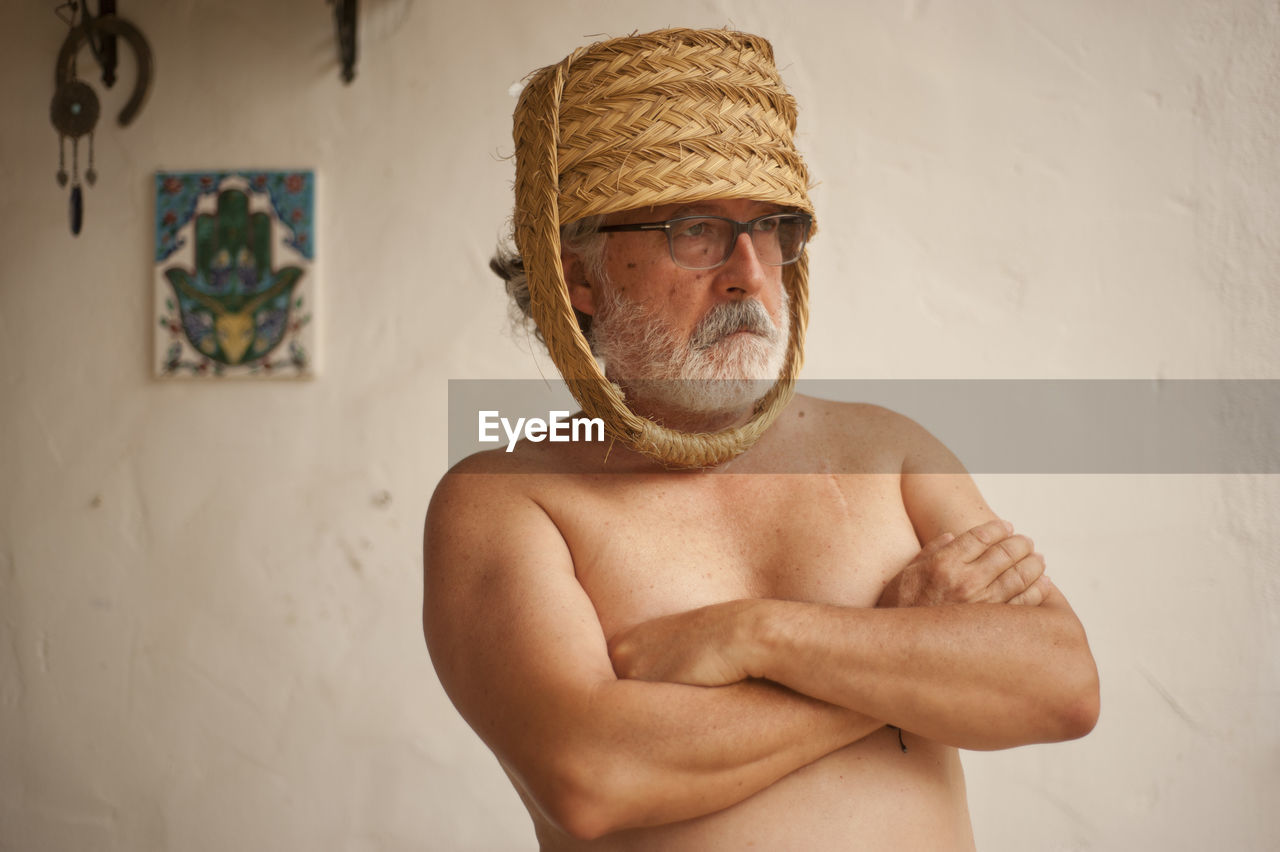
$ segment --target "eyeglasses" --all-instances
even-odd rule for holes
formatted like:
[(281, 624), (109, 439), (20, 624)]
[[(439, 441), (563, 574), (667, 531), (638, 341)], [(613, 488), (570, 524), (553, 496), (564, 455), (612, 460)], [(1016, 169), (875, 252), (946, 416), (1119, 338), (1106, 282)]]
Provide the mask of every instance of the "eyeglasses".
[(757, 256), (762, 263), (772, 266), (784, 266), (794, 263), (800, 258), (809, 235), (813, 218), (804, 213), (773, 213), (745, 222), (717, 216), (686, 216), (659, 222), (608, 225), (599, 227), (598, 232), (662, 231), (666, 233), (671, 258), (677, 266), (692, 270), (715, 269), (727, 263), (732, 256), (739, 234), (749, 234)]

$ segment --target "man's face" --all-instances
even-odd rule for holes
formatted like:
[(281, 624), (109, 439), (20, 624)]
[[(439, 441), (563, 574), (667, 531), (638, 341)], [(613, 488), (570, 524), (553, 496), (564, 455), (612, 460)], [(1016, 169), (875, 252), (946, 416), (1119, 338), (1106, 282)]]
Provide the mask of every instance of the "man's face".
[[(596, 352), (605, 360), (607, 373), (637, 398), (685, 412), (723, 412), (744, 408), (766, 393), (779, 374), (787, 353), (790, 321), (781, 267), (762, 265), (748, 236), (740, 235), (728, 263), (713, 270), (687, 270), (676, 265), (670, 256), (664, 232), (618, 232), (607, 236), (602, 265), (603, 280), (590, 282), (589, 313), (593, 313), (592, 336)], [(607, 224), (665, 220), (680, 216), (706, 214), (746, 221), (778, 210), (777, 205), (745, 200), (719, 200), (687, 205), (671, 205), (616, 215)]]

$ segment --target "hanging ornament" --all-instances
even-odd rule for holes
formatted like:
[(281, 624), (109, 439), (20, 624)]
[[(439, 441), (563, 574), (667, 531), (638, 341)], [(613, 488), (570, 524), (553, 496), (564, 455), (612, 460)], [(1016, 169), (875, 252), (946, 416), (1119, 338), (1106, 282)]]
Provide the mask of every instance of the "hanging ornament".
[[(70, 9), (70, 31), (60, 50), (55, 71), (55, 91), (50, 108), (50, 119), (59, 135), (59, 166), (56, 176), (59, 187), (71, 186), (70, 203), (70, 224), (72, 235), (79, 235), (83, 221), (83, 192), (79, 178), (79, 139), (87, 136), (88, 164), (84, 177), (90, 187), (96, 183), (97, 174), (94, 164), (94, 130), (100, 114), (99, 101), (93, 89), (77, 77), (76, 62), (79, 49), (87, 42), (104, 70), (104, 82), (109, 86), (114, 82), (115, 60), (115, 37), (123, 38), (133, 50), (136, 56), (137, 78), (133, 92), (116, 119), (121, 127), (128, 125), (136, 116), (145, 99), (152, 74), (152, 58), (149, 46), (142, 34), (130, 23), (114, 15), (114, 2), (100, 0), (98, 17), (92, 16), (86, 4), (74, 2), (63, 3), (58, 9)], [(66, 172), (65, 149), (67, 138), (72, 142), (71, 175)]]
[[(78, 143), (82, 136), (88, 136), (91, 152), (93, 134), (100, 112), (98, 99), (91, 86), (72, 78), (60, 84), (55, 92), (51, 106), (51, 120), (59, 135), (59, 168), (57, 179), (60, 186), (67, 186), (68, 177), (65, 167), (64, 151), (67, 137), (72, 140), (72, 164), (70, 210), (71, 231), (74, 236), (79, 234), (83, 219), (83, 198), (79, 180)], [(91, 163), (85, 177), (92, 186), (97, 177)]]

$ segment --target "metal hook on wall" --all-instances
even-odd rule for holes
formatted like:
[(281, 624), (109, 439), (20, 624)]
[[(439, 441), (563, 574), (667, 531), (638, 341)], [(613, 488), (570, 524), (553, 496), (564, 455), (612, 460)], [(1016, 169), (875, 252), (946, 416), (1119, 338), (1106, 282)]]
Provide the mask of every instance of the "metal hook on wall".
[(354, 80), (357, 54), (357, 38), (358, 0), (329, 0), (334, 9), (335, 32), (338, 44), (340, 59), (342, 67), (341, 74), (344, 83), (349, 84)]
[[(116, 119), (121, 128), (132, 122), (144, 104), (153, 74), (152, 54), (148, 43), (139, 30), (127, 21), (104, 10), (114, 8), (114, 2), (106, 0), (100, 4), (98, 17), (91, 15), (86, 5), (65, 3), (71, 10), (70, 31), (59, 52), (55, 69), (55, 90), (50, 109), (51, 122), (59, 134), (59, 169), (57, 176), (59, 186), (67, 186), (68, 180), (64, 158), (65, 138), (72, 139), (72, 158), (70, 220), (72, 235), (79, 235), (83, 218), (83, 197), (79, 181), (78, 144), (81, 137), (88, 136), (89, 162), (84, 178), (92, 186), (96, 180), (93, 158), (93, 133), (100, 111), (96, 92), (76, 76), (77, 55), (86, 42), (103, 68), (103, 82), (109, 86), (115, 81), (115, 37), (122, 38), (135, 53), (137, 73), (133, 92)], [(81, 14), (78, 24), (74, 19), (78, 8)]]

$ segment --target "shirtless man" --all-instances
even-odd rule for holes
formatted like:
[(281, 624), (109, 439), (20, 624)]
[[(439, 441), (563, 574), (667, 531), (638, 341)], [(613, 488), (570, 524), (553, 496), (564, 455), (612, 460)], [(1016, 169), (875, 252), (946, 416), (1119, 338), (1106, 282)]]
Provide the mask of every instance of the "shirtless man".
[[(876, 849), (973, 849), (958, 748), (991, 749), (1080, 737), (1092, 728), (1098, 712), (1098, 676), (1081, 627), (1029, 540), (996, 518), (951, 454), (915, 423), (883, 409), (797, 397), (784, 406), (756, 442), (727, 462), (682, 470), (622, 444), (521, 443), (515, 452), (480, 453), (457, 465), (439, 484), (427, 516), (425, 631), (439, 678), (460, 712), (495, 753), (527, 806), (543, 850)], [(807, 196), (780, 203), (751, 183), (738, 195), (693, 192), (671, 203), (621, 206), (565, 231), (556, 273), (631, 411), (685, 432), (713, 432), (752, 421), (760, 392), (747, 379), (774, 381), (794, 339), (792, 269), (807, 236)], [(603, 53), (653, 56), (651, 36), (606, 42)], [(720, 33), (709, 38), (743, 41), (758, 55), (768, 44), (754, 37)], [(698, 35), (655, 33), (658, 43), (698, 41)]]

